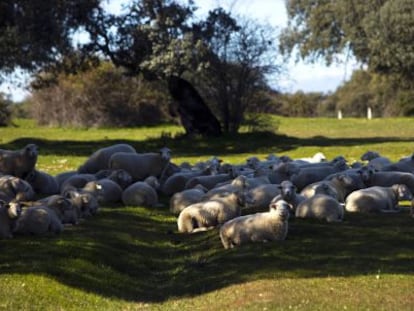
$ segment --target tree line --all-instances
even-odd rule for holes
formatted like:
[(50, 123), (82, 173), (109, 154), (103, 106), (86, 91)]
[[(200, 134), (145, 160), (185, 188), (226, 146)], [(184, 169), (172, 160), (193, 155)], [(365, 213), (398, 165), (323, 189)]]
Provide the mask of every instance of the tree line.
[[(414, 10), (409, 0), (359, 0), (347, 1), (295, 0), (286, 2), (289, 22), (278, 38), (274, 28), (261, 22), (238, 16), (219, 7), (200, 18), (195, 13), (197, 8), (193, 1), (157, 0), (132, 0), (120, 15), (115, 15), (103, 10), (102, 1), (61, 0), (57, 1), (45, 0), (24, 1), (11, 0), (0, 2), (0, 73), (8, 73), (18, 68), (33, 73), (32, 95), (27, 101), (32, 115), (40, 124), (74, 126), (133, 126), (177, 120), (171, 110), (166, 81), (172, 75), (183, 77), (195, 86), (219, 120), (224, 132), (236, 132), (257, 113), (272, 113), (289, 116), (335, 116), (339, 109), (349, 116), (365, 116), (367, 107), (371, 107), (377, 116), (391, 116), (410, 115), (414, 113), (414, 88), (413, 79), (414, 53), (412, 44), (414, 37)], [(299, 57), (311, 61), (323, 58), (329, 65), (345, 53), (351, 54), (360, 62), (363, 69), (355, 71), (350, 79), (331, 94), (297, 92), (293, 94), (284, 94), (270, 87), (269, 76), (283, 75), (283, 61), (294, 56), (296, 50)], [(79, 30), (88, 35), (86, 42), (74, 44), (73, 37)], [(9, 102), (1, 95), (1, 109), (8, 115)]]

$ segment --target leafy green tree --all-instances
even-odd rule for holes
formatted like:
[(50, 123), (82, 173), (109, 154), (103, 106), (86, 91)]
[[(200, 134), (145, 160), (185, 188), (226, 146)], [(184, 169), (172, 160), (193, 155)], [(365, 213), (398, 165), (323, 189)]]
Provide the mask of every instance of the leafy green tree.
[(63, 55), (74, 49), (72, 42), (72, 35), (78, 30), (91, 22), (94, 15), (99, 7), (100, 0), (92, 0), (88, 1), (76, 0), (4, 0), (0, 2), (0, 72), (11, 72), (18, 67), (24, 70), (32, 71), (39, 68), (44, 65), (54, 62)]
[(399, 75), (403, 80), (414, 81), (414, 50), (412, 42), (414, 41), (414, 8), (412, 0), (351, 0), (347, 1), (337, 0), (332, 1), (322, 0), (292, 0), (286, 2), (289, 20), (288, 26), (281, 37), (281, 49), (286, 54), (291, 54), (297, 47), (301, 57), (313, 60), (320, 58), (324, 58), (328, 64), (336, 60), (338, 55), (345, 53), (352, 53), (359, 62), (367, 65), (370, 70), (380, 73)]

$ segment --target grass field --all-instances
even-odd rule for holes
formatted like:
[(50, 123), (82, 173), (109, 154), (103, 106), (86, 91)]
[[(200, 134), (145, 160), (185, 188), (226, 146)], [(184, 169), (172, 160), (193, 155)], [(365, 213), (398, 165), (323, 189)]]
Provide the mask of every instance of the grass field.
[[(67, 227), (61, 235), (54, 237), (16, 237), (11, 240), (0, 240), (0, 310), (414, 310), (414, 219), (409, 217), (407, 209), (397, 215), (346, 215), (344, 223), (334, 224), (298, 219), (290, 221), (288, 239), (279, 243), (255, 244), (231, 250), (223, 250), (216, 230), (192, 235), (177, 234), (175, 218), (165, 208), (151, 209), (140, 207), (103, 207), (97, 215), (74, 227)], [(176, 126), (124, 129), (58, 129), (37, 127), (31, 120), (16, 120), (14, 127), (0, 128), (0, 149), (18, 149), (30, 141), (39, 144), (40, 153), (37, 168), (53, 174), (77, 168), (95, 149), (119, 142), (131, 143), (138, 151), (154, 151), (165, 144), (172, 149), (174, 162), (203, 160), (215, 155), (230, 163), (241, 163), (250, 155), (263, 157), (271, 153), (288, 155), (292, 157), (310, 156), (320, 150), (329, 158), (342, 154), (351, 162), (356, 161), (366, 150), (375, 150), (395, 161), (414, 152), (414, 119), (324, 119), (274, 118), (276, 133), (243, 133), (214, 139), (191, 139), (173, 138), (183, 130)], [(161, 198), (165, 204), (169, 198)]]

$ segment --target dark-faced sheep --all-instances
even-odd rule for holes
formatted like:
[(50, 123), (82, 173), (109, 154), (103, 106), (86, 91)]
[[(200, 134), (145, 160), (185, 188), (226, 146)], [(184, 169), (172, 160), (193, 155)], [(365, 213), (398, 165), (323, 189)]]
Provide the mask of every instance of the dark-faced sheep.
[(254, 242), (267, 242), (283, 240), (287, 237), (288, 230), (289, 208), (287, 202), (280, 200), (269, 205), (271, 209), (267, 212), (253, 214), (237, 217), (228, 221), (221, 226), (220, 231), (220, 238), (224, 248), (227, 249), (247, 243)]
[(0, 173), (7, 175), (10, 175), (24, 179), (35, 167), (37, 161), (38, 155), (38, 149), (37, 145), (33, 144), (28, 144), (23, 148), (19, 150), (8, 150), (0, 149)]

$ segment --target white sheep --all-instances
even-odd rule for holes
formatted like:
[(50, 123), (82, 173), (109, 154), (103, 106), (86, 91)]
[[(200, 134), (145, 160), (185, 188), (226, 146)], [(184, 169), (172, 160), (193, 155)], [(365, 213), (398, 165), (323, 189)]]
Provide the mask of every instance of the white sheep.
[(278, 195), (272, 199), (271, 204), (280, 200), (282, 200), (288, 203), (290, 208), (291, 213), (294, 214), (298, 205), (307, 198), (304, 197), (304, 196), (296, 192), (296, 187), (291, 181), (287, 180), (286, 180), (281, 183), (279, 187), (280, 189), (280, 194)]
[(352, 192), (347, 198), (345, 204), (345, 208), (347, 212), (377, 213), (384, 212), (382, 213), (399, 212), (398, 202), (402, 200), (412, 200), (412, 194), (406, 185), (402, 184), (396, 184), (390, 187), (374, 186)]
[(209, 200), (193, 204), (183, 209), (177, 218), (178, 231), (184, 233), (193, 233), (212, 229), (222, 224), (231, 219), (241, 215), (241, 208), (245, 206), (246, 202), (250, 202), (247, 192), (230, 192), (228, 193), (224, 193), (218, 194)]
[(34, 206), (27, 208), (23, 209), (21, 216), (16, 220), (14, 228), (12, 233), (21, 234), (25, 234), (42, 235), (47, 233), (60, 234), (64, 229), (64, 227), (54, 210), (45, 206)]
[(11, 238), (13, 237), (12, 230), (14, 226), (14, 224), (17, 219), (21, 214), (21, 206), (19, 202), (15, 201), (8, 202), (0, 201), (0, 238)]
[(269, 205), (271, 209), (267, 212), (253, 214), (237, 217), (226, 222), (221, 226), (219, 235), (224, 248), (227, 249), (247, 243), (252, 242), (266, 242), (284, 240), (287, 238), (288, 230), (289, 208), (287, 202), (280, 200)]
[(88, 182), (81, 190), (81, 192), (89, 192), (97, 198), (98, 204), (103, 205), (111, 205), (116, 203), (121, 202), (121, 198), (122, 196), (123, 190), (119, 184), (112, 180), (108, 178), (104, 178), (102, 179)]
[(299, 204), (296, 209), (295, 216), (297, 218), (313, 218), (321, 220), (325, 220), (328, 222), (338, 222), (342, 221), (344, 216), (344, 212), (343, 208), (340, 203), (336, 199), (329, 195), (321, 194), (318, 194), (306, 199)]
[(311, 157), (306, 157), (294, 160), (295, 161), (301, 161), (307, 163), (320, 163), (326, 161), (326, 159), (325, 155), (321, 152), (317, 152)]
[(87, 173), (92, 174), (96, 173), (101, 170), (108, 168), (109, 159), (114, 153), (118, 152), (133, 153), (137, 153), (134, 147), (128, 144), (120, 143), (122, 144), (116, 144), (96, 150), (78, 169), (78, 173)]
[(159, 184), (157, 178), (153, 176), (149, 176), (143, 181), (139, 181), (132, 184), (128, 187), (122, 192), (121, 197), (123, 204), (127, 206), (135, 206), (156, 207), (159, 202), (157, 191)]
[(142, 181), (146, 178), (150, 176), (154, 176), (160, 179), (164, 177), (164, 174), (170, 163), (171, 154), (171, 150), (165, 147), (160, 149), (160, 152), (156, 153), (131, 153), (119, 152), (115, 153), (110, 157), (109, 164), (109, 168), (114, 169), (123, 169), (131, 175), (133, 182)]
[(25, 179), (32, 187), (34, 191), (38, 194), (43, 195), (49, 195), (58, 194), (60, 190), (59, 185), (55, 177), (45, 172), (34, 169), (34, 170), (27, 175)]
[(0, 149), (0, 173), (7, 175), (10, 175), (24, 179), (35, 167), (37, 161), (38, 155), (38, 149), (37, 145), (33, 144), (27, 144), (24, 148), (17, 150), (10, 150)]
[(207, 190), (203, 185), (198, 185), (193, 188), (188, 189), (178, 192), (171, 196), (169, 203), (169, 211), (175, 215), (179, 215), (180, 212), (186, 207), (192, 204), (197, 203), (202, 201), (204, 196)]
[(365, 182), (367, 186), (376, 186), (389, 187), (395, 184), (405, 184), (412, 193), (414, 193), (414, 174), (406, 172), (398, 171), (380, 171), (378, 172), (372, 169), (368, 169), (369, 176)]
[(13, 176), (7, 175), (3, 175), (5, 176), (0, 176), (0, 200), (9, 201), (13, 200), (22, 201), (29, 201), (35, 199), (35, 193), (31, 185), (26, 181), (20, 178)]

